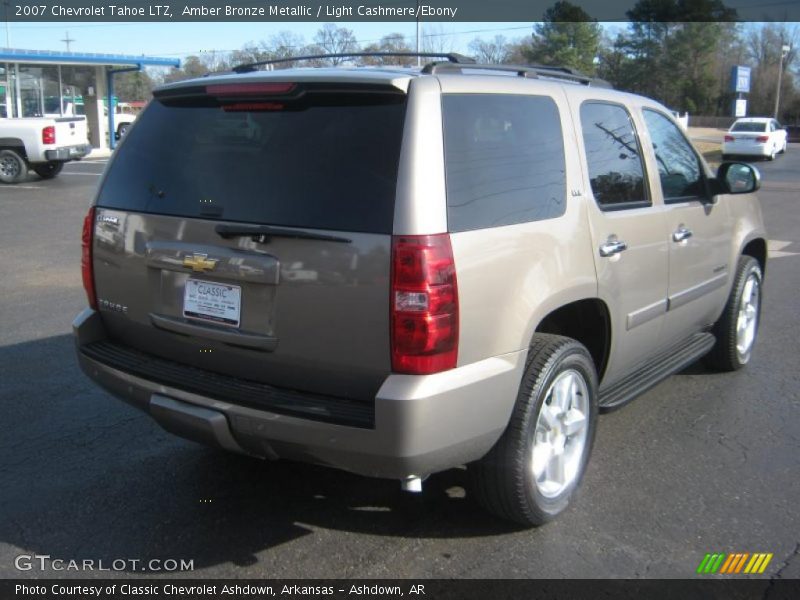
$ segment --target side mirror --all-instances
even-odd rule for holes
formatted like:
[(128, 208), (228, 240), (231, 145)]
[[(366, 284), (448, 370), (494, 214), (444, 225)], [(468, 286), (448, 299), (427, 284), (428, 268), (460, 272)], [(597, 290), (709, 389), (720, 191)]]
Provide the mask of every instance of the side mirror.
[(720, 165), (715, 180), (714, 190), (715, 194), (743, 194), (755, 192), (760, 188), (761, 182), (761, 177), (759, 172), (754, 166), (745, 163), (725, 162)]

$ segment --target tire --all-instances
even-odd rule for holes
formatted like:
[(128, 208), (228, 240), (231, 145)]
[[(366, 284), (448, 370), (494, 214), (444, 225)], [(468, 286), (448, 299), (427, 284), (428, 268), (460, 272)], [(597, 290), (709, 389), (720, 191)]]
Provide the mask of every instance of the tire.
[(770, 154), (765, 157), (769, 161), (774, 161), (777, 153), (776, 148), (774, 145), (773, 147)]
[[(583, 477), (594, 441), (597, 417), (597, 376), (593, 360), (584, 346), (573, 339), (549, 334), (536, 334), (530, 347), (524, 373), (511, 419), (503, 435), (485, 457), (467, 467), (471, 493), (480, 505), (499, 517), (528, 526), (540, 525), (552, 520), (567, 508)], [(557, 388), (571, 393), (562, 396), (564, 401), (559, 402)], [(569, 421), (574, 433), (568, 434), (566, 426)], [(581, 427), (578, 416), (583, 416)], [(553, 452), (560, 446), (561, 453)]]
[(752, 257), (743, 255), (739, 259), (732, 289), (722, 315), (712, 330), (717, 339), (716, 344), (703, 361), (709, 366), (720, 371), (733, 371), (743, 368), (750, 360), (757, 336), (760, 317), (763, 275), (759, 263)]
[(63, 168), (64, 163), (59, 161), (51, 161), (46, 163), (34, 165), (32, 168), (37, 175), (43, 179), (51, 179), (56, 177), (60, 173)]
[(785, 154), (788, 144), (788, 140), (784, 140), (784, 141), (780, 154)]
[(119, 139), (123, 138), (126, 134), (130, 126), (130, 124), (128, 123), (124, 123), (119, 125), (117, 129), (118, 139)]
[(0, 150), (0, 182), (7, 183), (17, 183), (24, 180), (27, 176), (28, 169), (27, 164), (20, 154), (13, 150), (8, 149)]

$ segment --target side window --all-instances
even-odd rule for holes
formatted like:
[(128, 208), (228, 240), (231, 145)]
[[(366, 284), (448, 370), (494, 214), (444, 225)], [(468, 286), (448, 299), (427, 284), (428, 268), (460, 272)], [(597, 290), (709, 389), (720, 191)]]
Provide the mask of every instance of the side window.
[(591, 101), (582, 103), (580, 112), (584, 143), (592, 191), (600, 207), (605, 209), (650, 203), (645, 191), (643, 166), (640, 148), (633, 123), (627, 111), (619, 105)]
[(560, 116), (555, 102), (549, 97), (517, 95), (483, 94), (447, 94), (442, 99), (444, 131), (448, 226), (451, 232), (472, 230), (553, 218), (564, 214), (566, 206), (565, 158)]
[(645, 109), (643, 113), (645, 122), (649, 131), (658, 167), (662, 190), (665, 201), (675, 200), (705, 196), (705, 186), (699, 159), (691, 146), (676, 125), (663, 115), (657, 112)]

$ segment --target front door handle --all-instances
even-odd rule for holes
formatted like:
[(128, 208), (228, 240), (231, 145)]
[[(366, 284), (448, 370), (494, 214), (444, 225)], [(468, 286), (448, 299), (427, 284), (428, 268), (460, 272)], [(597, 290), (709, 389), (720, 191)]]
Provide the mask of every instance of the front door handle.
[(691, 230), (681, 225), (672, 235), (673, 241), (679, 243), (688, 240), (694, 234)]
[(610, 239), (604, 243), (600, 246), (599, 251), (601, 257), (609, 257), (620, 253), (627, 249), (627, 244), (623, 241), (618, 240), (614, 239)]

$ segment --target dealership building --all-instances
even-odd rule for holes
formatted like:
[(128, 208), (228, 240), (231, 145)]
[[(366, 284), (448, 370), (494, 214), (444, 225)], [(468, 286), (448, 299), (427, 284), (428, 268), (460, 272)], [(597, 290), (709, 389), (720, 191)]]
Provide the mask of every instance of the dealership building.
[(155, 57), (27, 50), (0, 48), (0, 118), (18, 118), (85, 114), (89, 131), (89, 142), (96, 148), (114, 148), (115, 136), (107, 133), (116, 131), (114, 111), (105, 108), (113, 105), (115, 74), (142, 70), (145, 66), (180, 67), (180, 60)]

